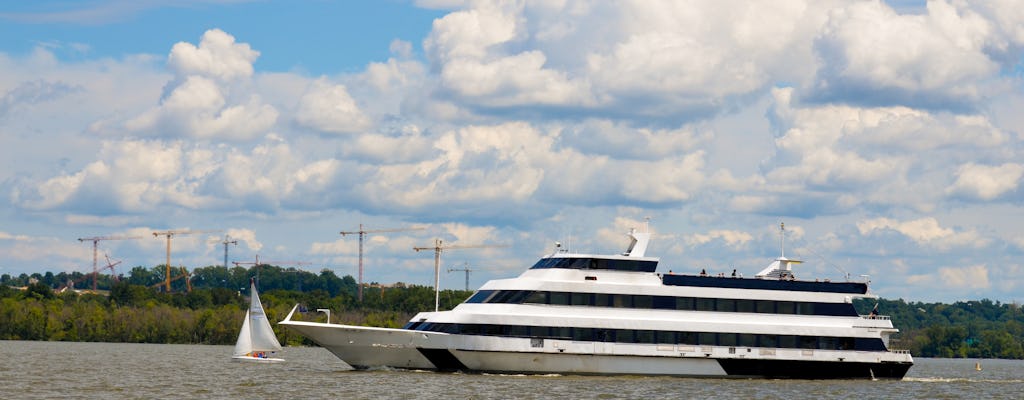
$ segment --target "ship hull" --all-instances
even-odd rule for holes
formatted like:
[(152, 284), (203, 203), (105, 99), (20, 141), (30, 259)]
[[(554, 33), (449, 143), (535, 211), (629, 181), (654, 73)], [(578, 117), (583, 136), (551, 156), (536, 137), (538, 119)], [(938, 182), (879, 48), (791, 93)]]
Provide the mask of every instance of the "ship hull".
[(605, 375), (657, 375), (695, 377), (801, 379), (901, 379), (913, 364), (909, 354), (853, 351), (840, 352), (712, 346), (629, 344), (448, 334), (444, 333), (293, 321), (286, 319), (281, 324), (309, 338), (358, 370), (378, 367), (479, 373)]

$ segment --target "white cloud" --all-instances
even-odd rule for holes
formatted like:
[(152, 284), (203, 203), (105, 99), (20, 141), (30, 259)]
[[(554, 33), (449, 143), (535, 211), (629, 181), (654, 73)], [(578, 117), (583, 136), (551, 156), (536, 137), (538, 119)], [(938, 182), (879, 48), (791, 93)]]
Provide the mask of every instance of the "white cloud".
[[(436, 20), (428, 37), (383, 41), (392, 58), (307, 77), (304, 65), (261, 72), (260, 53), (221, 30), (207, 31), (198, 42), (176, 44), (165, 57), (138, 54), (97, 60), (49, 42), (24, 57), (0, 52), (0, 188), (12, 209), (0, 238), (0, 254), (14, 254), (27, 232), (103, 230), (152, 233), (146, 226), (228, 227), (249, 249), (290, 258), (305, 255), (349, 267), (355, 265), (356, 240), (336, 237), (337, 223), (380, 217), (383, 226), (432, 221), (431, 234), (371, 236), (374, 262), (396, 267), (372, 279), (396, 282), (430, 265), (429, 256), (408, 251), (440, 237), (454, 244), (510, 244), (515, 249), (463, 253), (470, 263), (492, 253), (528, 266), (520, 257), (551, 246), (547, 238), (572, 236), (577, 247), (617, 253), (629, 242), (623, 233), (652, 215), (657, 231), (651, 251), (668, 265), (753, 264), (760, 268), (765, 247), (775, 248), (777, 220), (799, 218), (789, 232), (844, 259), (842, 264), (870, 270), (880, 294), (914, 297), (950, 278), (943, 295), (963, 297), (984, 274), (975, 267), (934, 270), (952, 259), (971, 259), (980, 266), (1012, 265), (1022, 237), (1005, 217), (1016, 211), (1022, 178), (1019, 105), (1023, 14), (1010, 4), (936, 1), (912, 15), (893, 13), (884, 2), (788, 1), (760, 4), (741, 1), (667, 2), (446, 2), (453, 12)], [(175, 258), (220, 263), (216, 245), (194, 238), (174, 243)], [(163, 241), (152, 238), (117, 249), (120, 254), (138, 250), (139, 265), (162, 261)], [(43, 245), (24, 250), (31, 259), (14, 264), (72, 266), (87, 261), (42, 252)], [(1012, 279), (985, 288), (1002, 299), (1015, 293)], [(264, 56), (280, 56), (272, 42), (260, 42)], [(299, 47), (302, 39), (284, 31), (282, 41)], [(1008, 243), (1013, 251), (987, 251)], [(423, 43), (424, 61), (413, 43)]]
[(332, 84), (323, 79), (319, 79), (311, 84), (309, 88), (300, 100), (295, 118), (300, 125), (318, 130), (322, 132), (339, 133), (357, 133), (371, 127), (371, 120), (361, 110), (349, 93), (344, 85)]
[(990, 243), (990, 239), (982, 237), (974, 230), (958, 232), (951, 228), (943, 228), (935, 218), (927, 217), (903, 222), (886, 218), (877, 218), (858, 222), (857, 227), (861, 235), (869, 235), (877, 231), (893, 230), (911, 239), (919, 244), (945, 249), (952, 247), (980, 248)]
[(749, 242), (753, 240), (753, 236), (747, 232), (731, 230), (712, 230), (704, 234), (694, 234), (684, 236), (684, 239), (689, 246), (694, 247), (704, 245), (716, 240), (720, 241), (729, 247), (734, 248), (738, 248), (745, 245)]
[[(251, 92), (244, 83), (248, 82), (253, 74), (252, 64), (259, 53), (251, 50), (247, 44), (236, 43), (234, 37), (216, 29), (205, 32), (198, 48), (186, 42), (174, 45), (168, 60), (168, 65), (177, 76), (167, 87), (159, 104), (124, 122), (121, 128), (137, 136), (163, 136), (229, 140), (246, 140), (254, 138), (270, 129), (276, 123), (279, 113), (274, 107), (264, 103), (259, 95)], [(93, 130), (108, 128), (108, 123), (93, 126)]]
[(950, 288), (987, 289), (991, 287), (988, 268), (983, 265), (975, 265), (961, 268), (947, 267), (939, 268), (938, 273), (943, 286)]
[(259, 52), (251, 49), (247, 43), (237, 43), (234, 37), (219, 29), (211, 29), (204, 33), (198, 46), (185, 42), (180, 42), (174, 45), (168, 57), (168, 65), (179, 77), (200, 76), (214, 78), (227, 81), (242, 78), (250, 78), (253, 74), (253, 63), (259, 56)]
[(987, 47), (994, 39), (992, 24), (962, 2), (929, 1), (928, 13), (919, 15), (898, 14), (883, 2), (864, 2), (850, 3), (829, 13), (829, 19), (815, 43), (815, 48), (824, 64), (818, 71), (814, 88), (823, 98), (850, 100), (871, 104), (909, 103), (929, 107), (949, 107), (960, 108), (979, 99), (986, 79), (993, 78), (1000, 68), (986, 53)]
[(1013, 163), (1007, 163), (997, 166), (990, 166), (968, 163), (959, 167), (956, 172), (957, 177), (954, 183), (945, 190), (947, 194), (959, 194), (984, 200), (992, 200), (1010, 191), (1016, 190), (1024, 173), (1024, 165)]

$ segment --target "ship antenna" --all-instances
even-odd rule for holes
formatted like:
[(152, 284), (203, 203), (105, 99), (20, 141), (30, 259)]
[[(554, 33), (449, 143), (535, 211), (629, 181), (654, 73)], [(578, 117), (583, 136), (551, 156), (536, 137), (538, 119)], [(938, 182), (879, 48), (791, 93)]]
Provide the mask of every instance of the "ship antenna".
[(783, 258), (785, 257), (784, 252), (784, 243), (785, 235), (784, 222), (780, 222), (780, 245), (781, 257)]

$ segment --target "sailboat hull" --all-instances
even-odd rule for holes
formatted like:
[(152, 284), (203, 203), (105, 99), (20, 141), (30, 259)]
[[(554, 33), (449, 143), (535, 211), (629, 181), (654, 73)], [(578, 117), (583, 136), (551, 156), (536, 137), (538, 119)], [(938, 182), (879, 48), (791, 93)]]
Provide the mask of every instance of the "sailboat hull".
[(286, 360), (279, 358), (262, 358), (247, 356), (233, 356), (232, 361), (236, 362), (259, 363), (276, 363), (283, 362)]

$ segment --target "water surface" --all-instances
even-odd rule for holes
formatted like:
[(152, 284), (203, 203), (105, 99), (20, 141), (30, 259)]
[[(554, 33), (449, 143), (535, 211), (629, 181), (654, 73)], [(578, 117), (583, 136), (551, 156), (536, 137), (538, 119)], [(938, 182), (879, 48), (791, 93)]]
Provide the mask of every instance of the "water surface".
[(627, 398), (812, 399), (826, 398), (859, 400), (888, 398), (911, 399), (1018, 399), (1024, 397), (1024, 360), (980, 360), (982, 371), (975, 370), (976, 359), (919, 359), (903, 381), (825, 381), (726, 379), (698, 379), (630, 376), (622, 377), (540, 376), (458, 374), (395, 370), (353, 371), (323, 348), (286, 348), (282, 353), (287, 362), (278, 364), (252, 364), (230, 362), (232, 346), (0, 341), (0, 391), (6, 399), (120, 399), (159, 398), (236, 399), (248, 398), (419, 399), (455, 398), (460, 399), (573, 399), (582, 398), (615, 399)]

